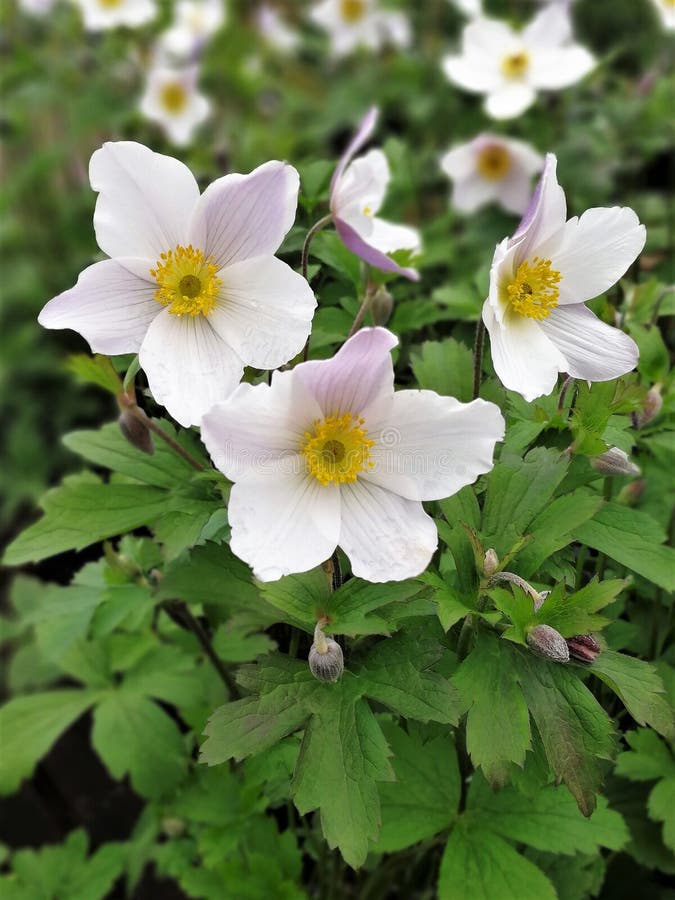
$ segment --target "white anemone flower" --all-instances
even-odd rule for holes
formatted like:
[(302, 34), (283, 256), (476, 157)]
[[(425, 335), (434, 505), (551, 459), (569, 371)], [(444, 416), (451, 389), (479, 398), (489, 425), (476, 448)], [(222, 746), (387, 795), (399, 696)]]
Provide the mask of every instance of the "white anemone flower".
[(660, 15), (663, 27), (667, 30), (675, 30), (675, 0), (652, 0), (653, 4)]
[(208, 98), (198, 91), (199, 70), (196, 65), (178, 68), (156, 65), (147, 72), (144, 94), (141, 99), (139, 108), (144, 117), (158, 124), (171, 142), (178, 146), (186, 146), (192, 142), (195, 130), (208, 118), (211, 108)]
[(517, 214), (524, 214), (531, 198), (531, 178), (543, 169), (544, 157), (528, 144), (517, 140), (503, 138), (493, 134), (483, 133), (467, 143), (453, 147), (442, 157), (440, 164), (443, 171), (453, 180), (452, 204), (461, 211), (471, 213), (490, 202), (496, 202), (506, 211)]
[(450, 80), (466, 90), (486, 95), (485, 110), (494, 119), (508, 119), (520, 115), (535, 101), (537, 90), (562, 90), (583, 78), (595, 65), (594, 57), (586, 48), (573, 42), (570, 16), (566, 4), (552, 4), (544, 9), (521, 31), (516, 31), (504, 22), (489, 18), (474, 19), (464, 27), (462, 39), (462, 54), (448, 57), (443, 60), (443, 69)]
[(147, 24), (155, 18), (157, 13), (157, 8), (155, 0), (70, 0), (80, 9), (85, 29), (89, 31), (98, 31), (122, 26), (131, 27), (137, 27)]
[(612, 380), (632, 370), (638, 361), (638, 349), (634, 341), (623, 332), (602, 322), (584, 304), (613, 286), (638, 256), (645, 243), (646, 231), (631, 208), (593, 208), (567, 221), (565, 195), (556, 178), (556, 157), (548, 153), (542, 176), (526, 215), (514, 235), (497, 246), (491, 268), (489, 296), (483, 307), (483, 320), (490, 335), (492, 358), (496, 373), (505, 387), (518, 392), (528, 401), (552, 393), (559, 371), (590, 382)]
[(183, 60), (194, 58), (225, 23), (226, 15), (223, 0), (180, 0), (176, 5), (172, 25), (158, 38), (158, 46), (163, 54)]
[(228, 396), (241, 379), (245, 365), (266, 369), (284, 364), (301, 350), (309, 333), (316, 300), (306, 281), (274, 255), (294, 221), (300, 177), (294, 168), (278, 160), (265, 163), (247, 175), (230, 174), (216, 180), (200, 195), (196, 180), (185, 164), (133, 142), (107, 143), (92, 155), (89, 174), (92, 188), (99, 193), (93, 218), (98, 245), (110, 258), (84, 269), (75, 287), (50, 300), (39, 315), (39, 323), (48, 328), (72, 328), (88, 341), (93, 352), (110, 355), (138, 353), (153, 395), (184, 427), (196, 423), (214, 403)]
[(424, 512), (422, 501), (449, 497), (492, 468), (495, 443), (504, 437), (504, 421), (497, 405), (479, 399), (467, 404), (423, 389), (394, 392), (394, 376), (390, 350), (397, 344), (396, 336), (384, 328), (366, 328), (353, 335), (332, 359), (302, 363), (291, 371), (275, 372), (270, 386), (241, 384), (228, 400), (215, 406), (202, 420), (202, 438), (215, 464), (233, 483), (228, 508), (232, 552), (252, 566), (255, 576), (264, 582), (311, 569), (329, 558), (338, 545), (350, 558), (353, 574), (373, 582), (395, 581), (419, 575), (427, 566), (438, 543), (435, 522)]
[(377, 0), (321, 0), (311, 8), (310, 15), (313, 22), (329, 34), (332, 55), (336, 57), (346, 56), (361, 47), (375, 51), (388, 44), (403, 48), (410, 44), (410, 29), (407, 17), (402, 13), (381, 9)]
[(24, 12), (30, 15), (42, 17), (51, 11), (55, 4), (56, 0), (19, 0), (19, 8)]
[(256, 25), (263, 39), (268, 45), (285, 54), (292, 54), (297, 50), (300, 40), (298, 33), (286, 23), (278, 10), (264, 2), (259, 8), (256, 14)]

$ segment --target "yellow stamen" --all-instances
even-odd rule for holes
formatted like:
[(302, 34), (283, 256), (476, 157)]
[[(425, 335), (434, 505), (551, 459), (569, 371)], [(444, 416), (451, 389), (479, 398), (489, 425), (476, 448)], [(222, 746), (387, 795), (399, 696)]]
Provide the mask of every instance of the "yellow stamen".
[(524, 261), (517, 269), (514, 281), (506, 287), (511, 309), (523, 316), (540, 320), (547, 318), (552, 310), (558, 306), (559, 290), (558, 285), (562, 277), (559, 271), (551, 269), (551, 260), (534, 257), (532, 261)]
[(505, 76), (510, 79), (517, 79), (522, 77), (529, 67), (530, 62), (529, 55), (524, 51), (519, 51), (508, 55), (502, 60), (502, 71)]
[(214, 309), (222, 283), (217, 276), (218, 269), (211, 257), (205, 259), (203, 252), (194, 248), (190, 245), (186, 247), (179, 245), (174, 249), (162, 254), (155, 267), (150, 273), (157, 280), (158, 288), (153, 298), (167, 307), (172, 315), (208, 315)]
[(504, 178), (511, 168), (511, 157), (506, 147), (495, 144), (490, 144), (483, 147), (479, 152), (477, 164), (480, 175), (486, 179), (495, 181)]
[(99, 5), (105, 8), (114, 8), (120, 6), (123, 0), (99, 0)]
[(366, 4), (365, 0), (341, 0), (340, 7), (341, 16), (344, 21), (351, 24), (359, 22), (364, 17), (366, 10)]
[(172, 114), (177, 114), (183, 111), (187, 102), (187, 93), (183, 85), (178, 82), (171, 82), (162, 86), (160, 93), (160, 101), (165, 110)]
[(370, 459), (370, 449), (375, 442), (367, 438), (367, 431), (363, 428), (364, 420), (347, 413), (341, 416), (332, 415), (322, 420), (316, 420), (313, 424), (313, 431), (304, 434), (305, 442), (300, 450), (306, 458), (308, 472), (312, 475), (323, 485), (355, 482), (359, 473), (368, 468), (372, 468), (373, 463)]

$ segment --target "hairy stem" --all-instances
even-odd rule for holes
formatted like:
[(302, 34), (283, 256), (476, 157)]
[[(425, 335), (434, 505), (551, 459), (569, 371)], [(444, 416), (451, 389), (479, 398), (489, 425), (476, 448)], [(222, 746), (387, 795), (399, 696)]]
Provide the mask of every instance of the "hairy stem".
[(151, 419), (147, 415), (134, 401), (128, 405), (124, 404), (124, 408), (129, 411), (132, 415), (155, 435), (166, 443), (175, 453), (181, 457), (195, 470), (201, 472), (206, 471), (203, 465), (197, 460), (176, 441), (171, 437)]
[[(314, 237), (317, 233), (333, 220), (332, 214), (328, 214), (316, 222), (309, 230), (305, 238), (302, 250), (301, 261), (301, 270), (303, 278), (309, 283), (308, 273), (309, 253), (311, 244)], [(310, 340), (311, 336), (309, 334), (303, 350), (302, 361), (307, 361), (309, 354)]]
[(479, 318), (477, 325), (475, 334), (474, 349), (473, 389), (473, 399), (478, 398), (480, 390), (482, 374), (482, 362), (485, 327), (482, 318)]

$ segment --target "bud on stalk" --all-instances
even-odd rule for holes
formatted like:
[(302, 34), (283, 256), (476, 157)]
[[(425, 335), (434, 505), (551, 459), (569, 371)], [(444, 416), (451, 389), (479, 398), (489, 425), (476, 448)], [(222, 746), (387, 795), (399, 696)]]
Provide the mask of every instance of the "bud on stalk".
[(570, 654), (567, 643), (560, 633), (550, 626), (544, 624), (540, 624), (531, 628), (528, 632), (526, 638), (528, 646), (536, 653), (541, 656), (557, 662), (569, 662)]
[(393, 299), (391, 295), (383, 286), (379, 286), (373, 295), (370, 301), (370, 309), (374, 324), (377, 326), (384, 326), (390, 319), (393, 309)]
[(483, 570), (485, 575), (489, 578), (493, 576), (497, 571), (499, 567), (499, 559), (497, 553), (493, 548), (489, 548), (485, 553), (483, 563)]
[(310, 649), (308, 660), (310, 670), (317, 680), (332, 683), (337, 681), (341, 676), (344, 670), (343, 652), (339, 644), (330, 637), (323, 634), (322, 629), (326, 620), (318, 621), (314, 632), (314, 641)]
[(591, 467), (601, 474), (610, 475), (636, 476), (641, 474), (640, 468), (632, 462), (626, 453), (617, 447), (613, 447), (605, 452), (595, 457), (591, 458)]
[(581, 662), (591, 663), (601, 653), (601, 647), (595, 638), (590, 635), (577, 635), (566, 639), (570, 657)]
[(130, 409), (123, 409), (118, 419), (118, 424), (123, 435), (127, 441), (142, 452), (150, 455), (154, 455), (154, 446), (150, 430), (137, 418)]

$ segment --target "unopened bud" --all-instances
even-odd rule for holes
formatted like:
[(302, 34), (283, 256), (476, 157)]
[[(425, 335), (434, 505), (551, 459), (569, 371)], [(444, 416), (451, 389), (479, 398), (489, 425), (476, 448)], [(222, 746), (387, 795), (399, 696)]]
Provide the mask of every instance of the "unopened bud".
[(167, 817), (162, 820), (162, 829), (167, 836), (172, 838), (181, 836), (185, 831), (185, 823), (182, 819), (175, 817)]
[(568, 638), (566, 641), (570, 657), (581, 662), (591, 663), (598, 656), (601, 651), (601, 647), (595, 638), (590, 635), (578, 635)]
[(377, 326), (384, 326), (390, 319), (393, 309), (393, 299), (390, 293), (384, 287), (380, 286), (373, 295), (370, 301), (370, 309), (374, 324)]
[(644, 479), (637, 479), (626, 484), (621, 490), (616, 498), (618, 503), (629, 506), (633, 506), (639, 502), (644, 492), (646, 485)]
[(660, 389), (661, 384), (655, 384), (647, 393), (645, 401), (645, 405), (642, 410), (633, 414), (633, 423), (636, 428), (642, 428), (654, 419), (659, 413), (663, 405), (663, 400)]
[(484, 573), (488, 578), (494, 575), (498, 570), (500, 562), (497, 553), (493, 548), (489, 548), (485, 553), (483, 563), (483, 569)]
[(310, 649), (308, 659), (310, 671), (318, 680), (326, 682), (336, 682), (341, 676), (344, 670), (344, 662), (342, 649), (339, 644), (330, 637), (323, 634), (322, 623), (317, 623), (314, 634), (314, 641)]
[(154, 446), (151, 433), (147, 427), (128, 409), (123, 409), (118, 419), (118, 423), (121, 431), (128, 442), (144, 453), (151, 455), (154, 453)]
[(569, 649), (565, 640), (560, 633), (550, 626), (544, 624), (540, 624), (532, 628), (528, 632), (526, 637), (528, 646), (537, 654), (546, 658), (559, 662), (568, 662), (570, 657)]
[(605, 475), (612, 475), (635, 476), (642, 474), (640, 468), (632, 462), (626, 453), (617, 447), (613, 447), (605, 452), (595, 457), (591, 458), (591, 466), (598, 472)]

